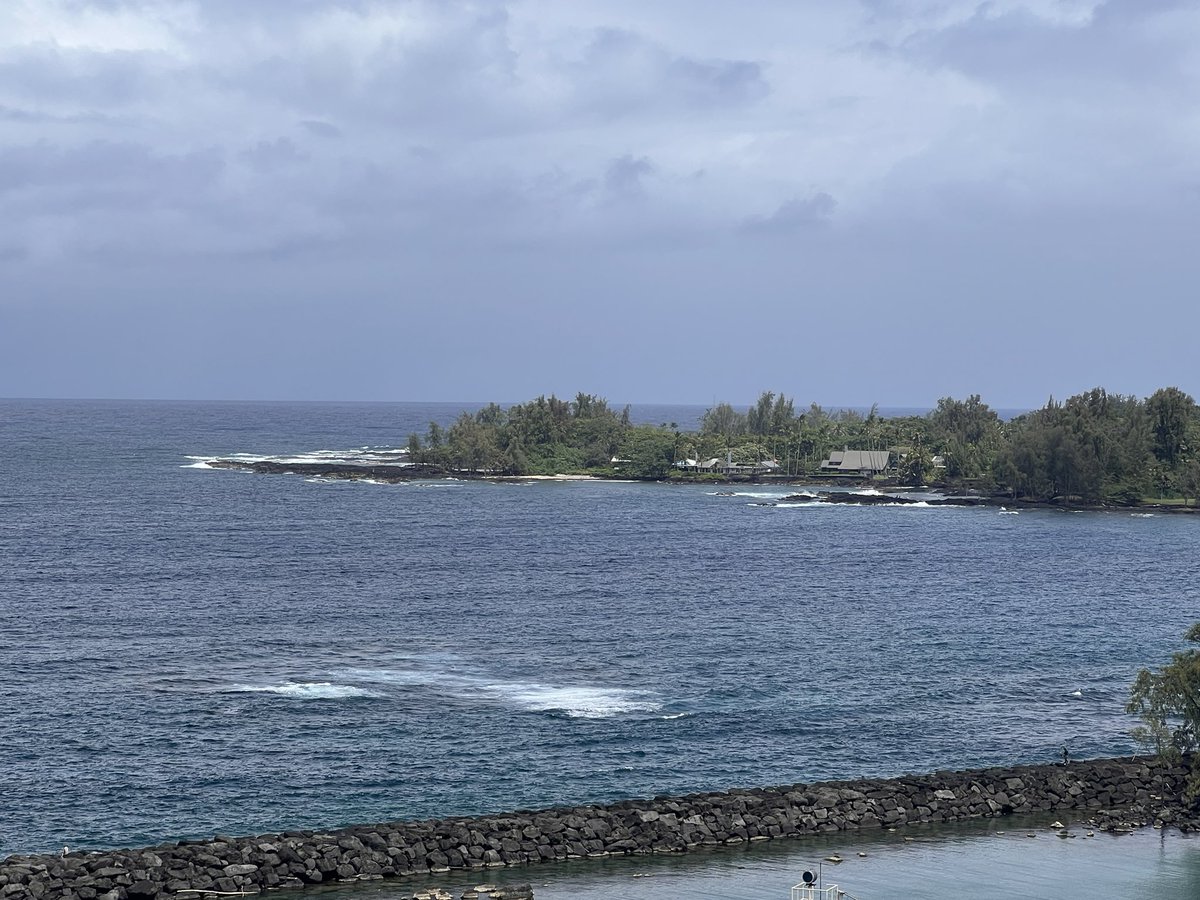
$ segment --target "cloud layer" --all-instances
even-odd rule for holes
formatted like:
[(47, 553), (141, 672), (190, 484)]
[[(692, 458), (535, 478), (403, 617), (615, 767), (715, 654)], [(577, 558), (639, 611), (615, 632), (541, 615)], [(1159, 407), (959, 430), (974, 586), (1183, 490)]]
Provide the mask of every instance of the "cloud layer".
[[(863, 0), (859, 3), (577, 2), (218, 0), (11, 0), (0, 7), (0, 320), (12, 342), (0, 394), (80, 393), (95, 371), (100, 344), (180, 342), (178, 324), (234, 306), (257, 346), (287, 318), (295, 340), (343, 363), (379, 352), (370, 340), (335, 341), (300, 324), (333, 308), (395, 327), (457, 332), (468, 347), (501, 333), (525, 352), (540, 347), (546, 366), (511, 369), (504, 396), (580, 387), (636, 399), (742, 399), (768, 384), (827, 402), (928, 402), (945, 393), (991, 389), (998, 403), (1019, 403), (1100, 383), (1118, 390), (1146, 390), (1186, 375), (1148, 351), (1114, 359), (1128, 332), (1119, 317), (1162, 315), (1194, 328), (1197, 266), (1190, 248), (1200, 223), (1200, 10), (1192, 3), (1136, 0)], [(641, 328), (669, 328), (702, 356), (721, 350), (700, 323), (732, 313), (741, 326), (786, 326), (809, 351), (790, 365), (738, 350), (736, 371), (683, 374), (687, 357), (646, 340)], [(812, 337), (845, 327), (882, 333), (918, 329), (940, 346), (936, 360), (914, 368), (880, 347), (839, 386), (819, 381), (845, 357)], [(489, 398), (488, 380), (451, 346), (436, 358), (423, 342), (407, 351), (428, 378), (379, 381), (371, 396)], [(318, 380), (239, 351), (236, 335), (227, 340), (241, 374), (218, 389), (230, 396), (257, 382), (259, 396), (353, 396), (354, 380)], [(144, 350), (104, 376), (99, 392), (206, 396), (191, 380), (211, 351), (182, 344), (190, 365), (171, 376)], [(963, 341), (1018, 342), (1035, 356), (1042, 337), (1073, 357), (1068, 366), (1039, 363), (1022, 374), (984, 365)], [(64, 362), (50, 382), (29, 369), (36, 347), (53, 356), (56, 316), (95, 316), (77, 366)], [(596, 347), (559, 355), (555, 322)], [(884, 378), (903, 367), (906, 379), (884, 395)]]

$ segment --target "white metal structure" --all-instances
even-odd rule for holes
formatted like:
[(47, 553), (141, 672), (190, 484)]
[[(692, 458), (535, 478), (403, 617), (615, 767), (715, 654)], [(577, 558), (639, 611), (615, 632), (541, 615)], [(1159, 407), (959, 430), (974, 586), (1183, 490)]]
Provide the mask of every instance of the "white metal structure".
[(808, 884), (802, 883), (792, 887), (791, 891), (790, 900), (840, 900), (847, 895), (835, 884), (818, 887), (816, 883)]

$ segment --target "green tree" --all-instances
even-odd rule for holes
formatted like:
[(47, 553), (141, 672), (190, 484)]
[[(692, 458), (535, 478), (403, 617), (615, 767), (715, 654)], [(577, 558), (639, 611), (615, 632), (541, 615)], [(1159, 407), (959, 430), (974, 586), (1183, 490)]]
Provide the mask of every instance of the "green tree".
[(629, 460), (623, 471), (631, 477), (642, 479), (660, 479), (666, 477), (673, 464), (677, 438), (672, 431), (651, 426), (635, 426), (629, 430), (621, 450), (622, 457)]
[(795, 421), (794, 402), (781, 393), (777, 397), (774, 392), (765, 391), (760, 396), (755, 405), (749, 409), (745, 417), (746, 430), (749, 434), (757, 436), (783, 436), (792, 428)]
[(770, 458), (770, 451), (765, 445), (752, 441), (748, 441), (730, 449), (729, 454), (734, 464), (743, 465), (756, 465), (762, 461)]
[(477, 412), (476, 419), (479, 423), (492, 429), (496, 429), (501, 427), (506, 423), (507, 417), (505, 412), (497, 403), (493, 402)]
[(783, 435), (789, 432), (796, 423), (796, 419), (793, 400), (786, 397), (781, 393), (775, 401), (771, 414), (770, 435)]
[(948, 397), (940, 398), (936, 408), (928, 417), (932, 432), (931, 441), (944, 455), (949, 477), (976, 477), (985, 470), (994, 456), (1000, 434), (1000, 421), (996, 413), (975, 394), (962, 401)]
[[(1140, 670), (1131, 689), (1127, 711), (1140, 717), (1144, 724), (1134, 730), (1134, 737), (1155, 748), (1158, 753), (1169, 759), (1179, 759), (1188, 756), (1192, 761), (1192, 769), (1186, 792), (1186, 799), (1193, 802), (1200, 798), (1200, 768), (1194, 755), (1200, 748), (1200, 649), (1192, 648), (1173, 654), (1171, 662), (1156, 672), (1146, 669)], [(1200, 623), (1196, 623), (1185, 633), (1185, 640), (1193, 644), (1200, 644)]]
[(932, 456), (927, 449), (921, 446), (915, 446), (904, 458), (899, 465), (899, 475), (904, 481), (919, 485), (925, 484), (927, 480), (934, 471)]
[(733, 438), (743, 435), (747, 432), (747, 416), (736, 411), (730, 404), (723, 402), (706, 411), (701, 420), (701, 434), (721, 436), (730, 442)]
[(1200, 505), (1200, 458), (1192, 458), (1182, 466), (1178, 477), (1177, 488), (1181, 496), (1186, 500), (1190, 497), (1193, 506)]
[(530, 464), (519, 439), (514, 436), (510, 438), (502, 457), (502, 464), (505, 470), (505, 474), (518, 476), (530, 474)]
[(478, 472), (501, 468), (502, 464), (495, 442), (495, 431), (482, 424), (471, 414), (463, 412), (449, 430), (447, 440), (451, 461), (458, 468), (473, 472)]
[(756, 404), (747, 411), (747, 429), (750, 434), (762, 436), (769, 433), (771, 424), (771, 415), (774, 405), (775, 392), (765, 391), (760, 396)]
[(1069, 502), (1077, 498), (1089, 503), (1099, 499), (1105, 484), (1104, 460), (1107, 456), (1104, 425), (1092, 411), (1085, 396), (1072, 398), (1063, 404), (1050, 400), (1044, 408), (1023, 416), (1011, 423), (1006, 434), (1006, 441), (996, 456), (994, 472), (999, 482), (1015, 495), (1026, 495), (1041, 500), (1060, 500)]
[(1152, 424), (1154, 439), (1154, 455), (1172, 468), (1185, 450), (1190, 421), (1196, 414), (1196, 404), (1192, 397), (1175, 387), (1168, 387), (1157, 391), (1148, 398), (1146, 405)]

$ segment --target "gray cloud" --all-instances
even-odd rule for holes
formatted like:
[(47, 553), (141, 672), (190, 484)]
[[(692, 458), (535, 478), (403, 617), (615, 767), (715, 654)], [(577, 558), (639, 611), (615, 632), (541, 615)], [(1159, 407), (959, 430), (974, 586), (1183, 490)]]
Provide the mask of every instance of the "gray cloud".
[[(920, 31), (903, 42), (902, 51), (938, 65), (950, 66), (969, 75), (1008, 87), (1053, 96), (1091, 97), (1094, 102), (1112, 98), (1113, 90), (1146, 87), (1157, 90), (1169, 85), (1172, 77), (1184, 79), (1187, 59), (1194, 56), (1195, 43), (1186, 30), (1176, 31), (1169, 22), (1182, 9), (1178, 3), (1138, 3), (1136, 13), (1129, 3), (1100, 4), (1091, 17), (1083, 22), (1055, 22), (1038, 17), (1019, 7), (1000, 15), (987, 15), (983, 6), (971, 17), (949, 28)], [(1187, 17), (1195, 21), (1195, 6)]]
[(325, 121), (308, 119), (309, 120), (303, 120), (298, 124), (311, 134), (321, 137), (335, 139), (342, 136), (341, 130), (331, 123)]
[(827, 224), (832, 216), (837, 204), (835, 199), (826, 192), (818, 192), (803, 198), (797, 197), (787, 200), (768, 216), (752, 216), (743, 223), (742, 230), (752, 234), (791, 234), (804, 231)]
[(136, 52), (127, 51), (105, 52), (88, 48), (66, 48), (44, 43), (9, 50), (0, 60), (0, 83), (5, 84), (4, 93), (19, 103), (70, 109), (115, 109), (165, 99), (176, 74), (176, 62), (165, 54), (150, 51)]
[(299, 150), (294, 142), (286, 137), (279, 137), (272, 140), (260, 140), (252, 147), (242, 152), (241, 156), (254, 171), (261, 173), (274, 171), (305, 162), (309, 159), (308, 155)]
[[(1081, 347), (1106, 348), (1124, 304), (1171, 317), (1183, 332), (1200, 324), (1183, 288), (1200, 280), (1187, 239), (1200, 225), (1200, 151), (1193, 121), (1200, 15), (1194, 4), (1124, 0), (873, 0), (855, 4), (755, 0), (738, 9), (716, 2), (408, 0), (12, 0), (0, 5), (0, 314), (2, 392), (39, 393), (19, 364), (26, 347), (54, 352), (36, 339), (85, 303), (168, 344), (186, 310), (236, 302), (240, 322), (266, 336), (283, 302), (298, 323), (318, 320), (333, 298), (398, 329), (491, 329), (535, 359), (556, 328), (598, 328), (597, 348), (633, 341), (647, 359), (653, 348), (578, 312), (599, 306), (682, 337), (695, 354), (737, 354), (700, 316), (680, 327), (672, 310), (717, 314), (746, 292), (773, 321), (817, 322), (832, 298), (869, 318), (903, 306), (933, 339), (1025, 320), (1049, 331), (1078, 330)], [(753, 354), (702, 384), (676, 360), (653, 368), (658, 399), (738, 399), (766, 385), (818, 379), (837, 360), (816, 349), (800, 363)], [(905, 395), (873, 398), (870, 379), (837, 400), (917, 400), (957, 390), (974, 391), (1018, 377), (976, 353), (951, 351), (952, 375), (906, 365), (903, 385), (883, 355), (880, 377)], [(408, 348), (413, 371), (438, 372), (446, 385), (421, 384), (427, 396), (479, 396), (470, 357), (426, 339)], [(599, 349), (551, 359), (565, 374), (606, 372), (614, 383), (583, 386), (637, 399), (637, 371)], [(1019, 372), (1042, 395), (1069, 392), (1092, 362), (1068, 355)], [(1171, 363), (1135, 353), (1122, 364), (1134, 382), (1168, 380)], [(95, 340), (124, 341), (116, 325), (97, 313)], [(485, 347), (483, 332), (461, 337), (462, 346)], [(374, 344), (346, 340), (359, 358)]]
[(113, 126), (124, 127), (134, 124), (131, 119), (97, 113), (84, 112), (71, 114), (57, 114), (41, 110), (25, 109), (7, 106), (0, 106), (0, 119), (15, 123), (38, 125), (50, 125), (54, 124), (71, 125)]
[(655, 168), (652, 162), (646, 157), (633, 158), (630, 154), (611, 161), (604, 174), (604, 186), (611, 196), (623, 198), (640, 198), (645, 196), (643, 181), (645, 177), (653, 175)]
[(194, 200), (211, 188), (224, 166), (220, 153), (212, 149), (193, 150), (182, 154), (159, 154), (142, 144), (93, 141), (77, 147), (56, 147), (45, 142), (0, 150), (0, 192), (29, 194), (45, 189), (61, 197), (60, 203), (69, 209), (78, 204), (91, 205), (85, 198), (100, 193), (123, 197), (122, 207), (133, 201), (151, 203), (185, 199)]
[(605, 118), (625, 118), (649, 111), (739, 106), (762, 100), (770, 91), (759, 63), (741, 60), (701, 59), (672, 54), (663, 46), (627, 30), (598, 29), (577, 61), (569, 62), (558, 75), (568, 81), (572, 96), (568, 105), (576, 110), (592, 111)]

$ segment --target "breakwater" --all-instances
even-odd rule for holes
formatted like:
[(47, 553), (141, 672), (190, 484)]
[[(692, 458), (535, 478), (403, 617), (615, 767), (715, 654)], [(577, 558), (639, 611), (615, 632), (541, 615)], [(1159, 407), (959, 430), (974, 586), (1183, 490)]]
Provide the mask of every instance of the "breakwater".
[(685, 852), (709, 846), (787, 839), (825, 832), (852, 831), (1017, 814), (1078, 811), (1087, 817), (1135, 807), (1166, 823), (1173, 821), (1188, 769), (1153, 758), (1126, 757), (1048, 765), (942, 772), (919, 776), (800, 784), (481, 816), (355, 826), (327, 831), (298, 831), (249, 837), (186, 841), (133, 850), (8, 857), (0, 865), (0, 900), (152, 900), (170, 895), (238, 894), (311, 885), (528, 865), (576, 858)]

